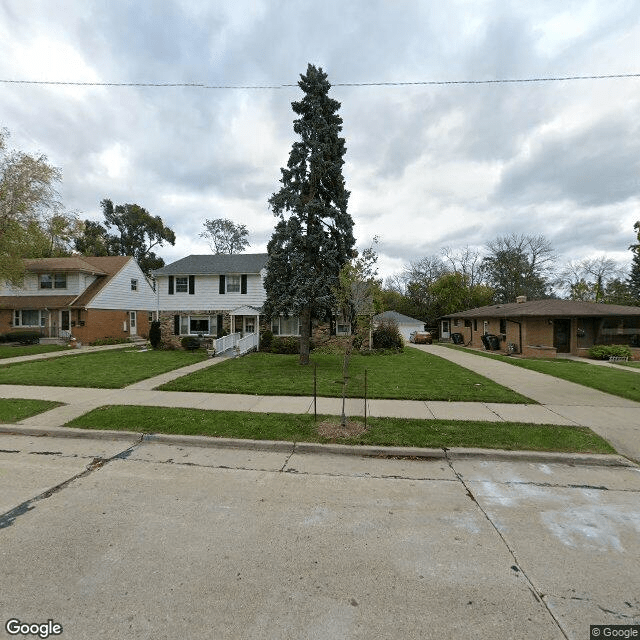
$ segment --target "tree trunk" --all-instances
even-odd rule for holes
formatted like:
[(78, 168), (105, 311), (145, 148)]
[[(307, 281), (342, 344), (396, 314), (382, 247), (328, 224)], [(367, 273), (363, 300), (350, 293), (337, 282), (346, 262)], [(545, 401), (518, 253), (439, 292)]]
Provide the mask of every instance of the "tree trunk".
[(310, 320), (311, 312), (310, 306), (306, 306), (302, 311), (300, 318), (301, 322), (300, 353), (299, 364), (304, 365), (309, 365), (311, 322)]

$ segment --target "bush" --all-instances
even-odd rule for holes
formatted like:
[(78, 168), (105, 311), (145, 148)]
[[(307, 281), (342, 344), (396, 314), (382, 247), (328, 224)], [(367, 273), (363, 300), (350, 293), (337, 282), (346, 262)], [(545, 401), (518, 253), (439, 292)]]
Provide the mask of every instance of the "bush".
[(631, 351), (627, 346), (619, 345), (595, 345), (589, 349), (589, 356), (594, 359), (601, 360), (607, 360), (610, 356), (631, 357)]
[(181, 345), (183, 349), (188, 350), (195, 350), (199, 349), (201, 344), (200, 339), (196, 336), (184, 336), (181, 340)]
[(38, 344), (40, 340), (40, 333), (33, 331), (13, 331), (6, 334), (6, 341), (11, 342), (17, 342), (23, 345), (32, 344)]
[(394, 349), (402, 352), (404, 346), (404, 340), (395, 321), (391, 319), (383, 319), (380, 323), (374, 330), (372, 336), (374, 349)]
[(298, 354), (300, 350), (300, 343), (299, 338), (293, 337), (273, 337), (270, 352), (277, 354)]
[(98, 346), (111, 345), (122, 344), (130, 342), (129, 338), (124, 338), (104, 337), (106, 338), (97, 339), (89, 343), (90, 346)]
[(161, 343), (161, 330), (159, 321), (153, 321), (150, 326), (149, 336), (149, 340), (153, 349), (158, 349)]
[(260, 338), (260, 350), (263, 351), (270, 352), (274, 336), (271, 330), (265, 330), (262, 334)]

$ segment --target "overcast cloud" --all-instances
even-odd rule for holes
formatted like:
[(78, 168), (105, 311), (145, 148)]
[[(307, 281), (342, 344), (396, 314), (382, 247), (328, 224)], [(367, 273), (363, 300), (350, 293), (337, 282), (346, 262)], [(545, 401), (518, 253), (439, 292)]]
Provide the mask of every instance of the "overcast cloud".
[[(332, 83), (491, 79), (640, 73), (640, 4), (635, 0), (518, 1), (494, 0), (421, 1), (417, 0), (281, 0), (187, 1), (3, 0), (0, 4), (0, 79), (248, 85), (295, 84), (309, 62), (323, 67)], [(345, 175), (359, 248), (367, 247), (378, 234), (382, 275), (391, 275), (408, 262), (448, 247), (479, 246), (505, 233), (545, 234), (563, 261), (604, 254), (629, 264), (634, 222), (640, 218), (640, 78), (547, 83), (379, 87), (333, 87), (332, 96), (341, 102), (347, 148)], [(222, 90), (189, 88), (65, 87), (4, 84), (0, 84), (0, 124), (11, 131), (10, 147), (46, 154), (63, 172), (62, 196), (65, 206), (84, 218), (101, 219), (100, 199), (141, 204), (176, 231), (177, 242), (158, 251), (167, 262), (210, 249), (198, 236), (205, 218), (228, 217), (250, 228), (251, 251), (264, 251), (275, 222), (266, 202), (276, 189), (293, 140), (291, 101), (300, 98), (299, 88)]]

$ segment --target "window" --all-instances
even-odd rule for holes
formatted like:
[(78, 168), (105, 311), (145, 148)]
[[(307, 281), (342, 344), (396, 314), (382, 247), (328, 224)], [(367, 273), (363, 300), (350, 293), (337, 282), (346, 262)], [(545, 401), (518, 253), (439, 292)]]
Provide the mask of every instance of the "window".
[(502, 334), (506, 334), (506, 319), (500, 319), (500, 328), (499, 333)]
[(470, 328), (471, 326), (471, 320), (466, 319), (465, 318), (464, 323), (465, 328)]
[(197, 316), (193, 316), (180, 316), (179, 323), (179, 331), (180, 335), (190, 335), (201, 334), (210, 335), (211, 317), (201, 315)]
[(274, 335), (287, 336), (296, 336), (300, 335), (300, 322), (298, 317), (280, 317), (272, 319), (272, 332)]
[(188, 277), (175, 277), (175, 287), (176, 293), (187, 293), (188, 289)]
[(138, 283), (137, 279), (131, 279), (130, 283), (131, 291), (137, 291), (137, 287)]
[(473, 322), (473, 330), (476, 331), (477, 331), (477, 319), (474, 319)]
[(457, 319), (453, 319), (453, 326), (457, 327), (459, 324), (459, 319), (455, 318)]
[(241, 276), (228, 275), (226, 279), (227, 287), (226, 286), (227, 293), (239, 293), (241, 289)]
[(15, 310), (14, 319), (14, 326), (28, 326), (32, 327), (41, 326), (41, 318), (39, 310)]
[(65, 273), (57, 273), (55, 274), (40, 274), (40, 288), (43, 289), (67, 289), (67, 278)]

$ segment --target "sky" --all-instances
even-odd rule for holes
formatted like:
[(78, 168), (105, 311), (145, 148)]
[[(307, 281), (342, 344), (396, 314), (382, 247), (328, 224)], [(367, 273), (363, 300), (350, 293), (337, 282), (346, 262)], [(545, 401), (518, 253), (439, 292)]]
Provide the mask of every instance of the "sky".
[(0, 80), (118, 83), (198, 83), (208, 85), (277, 87), (272, 89), (241, 88), (61, 86), (0, 83), (0, 126), (10, 130), (9, 147), (44, 155), (64, 174), (60, 190), (64, 206), (84, 219), (101, 220), (100, 200), (138, 204), (176, 231), (176, 243), (157, 250), (167, 263), (193, 253), (211, 253), (200, 234), (205, 219), (228, 218), (249, 228), (250, 252), (265, 252), (276, 221), (268, 205), (294, 141), (292, 103), (303, 95), (296, 84), (309, 63), (323, 68), (333, 86), (330, 95), (340, 102), (347, 151), (343, 170), (359, 249), (367, 248), (377, 235), (380, 273), (384, 277), (401, 272), (406, 264), (445, 249), (481, 248), (500, 234), (544, 234), (557, 253), (558, 263), (605, 255), (627, 267), (632, 256), (627, 247), (636, 240), (633, 224), (640, 219), (640, 77), (549, 82), (384, 86), (334, 86), (339, 84), (518, 79), (640, 73), (640, 4), (635, 0), (438, 0), (179, 0), (0, 0)]

